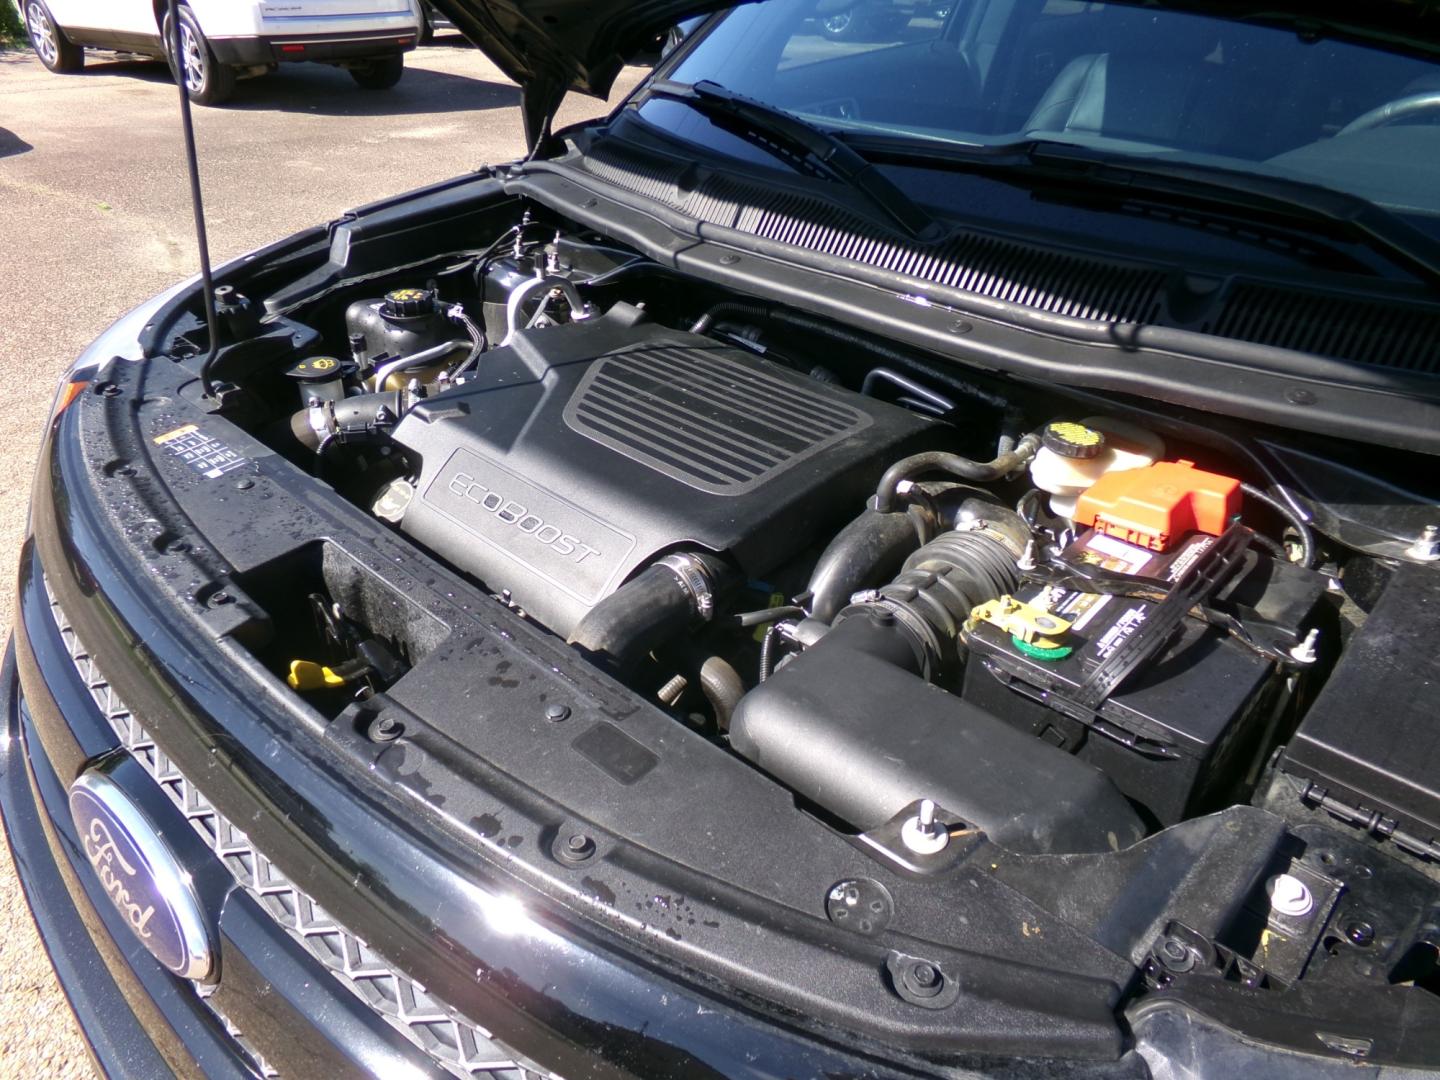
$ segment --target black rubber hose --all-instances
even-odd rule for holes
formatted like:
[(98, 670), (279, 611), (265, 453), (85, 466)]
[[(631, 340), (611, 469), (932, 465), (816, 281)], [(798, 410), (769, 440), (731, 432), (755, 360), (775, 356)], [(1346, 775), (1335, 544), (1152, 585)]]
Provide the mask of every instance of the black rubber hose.
[(842, 529), (821, 555), (812, 573), (808, 587), (810, 593), (809, 612), (811, 616), (828, 623), (848, 604), (856, 592), (891, 581), (909, 555), (918, 549), (924, 540), (924, 524), (915, 513), (904, 510), (886, 513), (868, 509)]
[(310, 423), (315, 407), (300, 410), (291, 417), (290, 429), (297, 442), (311, 450), (320, 452), (326, 443), (351, 441), (374, 437), (379, 432), (397, 422), (403, 414), (405, 406), (405, 394), (401, 390), (351, 396), (324, 408), (329, 431), (323, 434)]
[(1316, 556), (1316, 547), (1313, 533), (1308, 524), (1296, 511), (1282, 500), (1275, 497), (1250, 484), (1242, 484), (1241, 489), (1243, 494), (1269, 508), (1295, 529), (1301, 546), (1301, 557), (1297, 562), (1306, 569), (1313, 569)]
[(1284, 548), (1281, 544), (1268, 537), (1258, 533), (1253, 533), (1250, 539), (1251, 544), (1260, 548), (1281, 561), (1289, 562), (1289, 557)]
[(987, 462), (978, 462), (960, 455), (941, 451), (924, 452), (901, 460), (890, 467), (882, 477), (877, 487), (874, 508), (883, 513), (893, 510), (898, 486), (903, 482), (925, 474), (939, 472), (967, 481), (980, 483), (997, 481), (1022, 468), (1033, 459), (1040, 446), (1040, 439), (1033, 434), (1028, 434), (1019, 440), (1014, 449)]
[(710, 656), (701, 666), (699, 674), (701, 690), (714, 712), (720, 732), (728, 731), (733, 714), (745, 692), (745, 687), (739, 674), (730, 663), (718, 656)]
[(569, 638), (570, 643), (622, 670), (629, 669), (668, 637), (682, 633), (697, 615), (693, 596), (684, 586), (676, 572), (667, 566), (657, 564), (648, 568), (601, 601), (584, 616)]

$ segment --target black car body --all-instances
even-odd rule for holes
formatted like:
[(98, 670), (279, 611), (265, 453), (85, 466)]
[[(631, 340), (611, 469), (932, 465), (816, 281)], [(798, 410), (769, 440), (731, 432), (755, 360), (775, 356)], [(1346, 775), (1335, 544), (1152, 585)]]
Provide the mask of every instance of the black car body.
[(608, 120), (552, 133), (553, 110), (567, 90), (605, 94), (627, 55), (706, 3), (445, 0), (439, 6), (523, 85), (531, 156), (361, 209), (223, 267), (212, 325), (198, 284), (182, 285), (121, 320), (78, 361), (56, 395), (36, 479), (5, 684), (8, 712), (0, 804), (27, 898), (84, 1032), (107, 1075), (652, 1076), (1339, 1076), (1440, 1066), (1440, 795), (1436, 783), (1440, 376), (1433, 13), (1425, 4), (1073, 4), (1059, 0), (970, 0), (868, 48), (827, 44), (813, 0), (767, 0), (710, 16)]

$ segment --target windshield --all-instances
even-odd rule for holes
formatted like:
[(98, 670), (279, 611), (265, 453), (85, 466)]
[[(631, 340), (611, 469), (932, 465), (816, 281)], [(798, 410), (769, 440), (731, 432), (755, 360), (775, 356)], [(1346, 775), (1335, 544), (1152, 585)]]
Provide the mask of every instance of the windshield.
[[(680, 84), (709, 80), (802, 117), (833, 132), (979, 147), (1045, 139), (1107, 151), (1242, 170), (1321, 184), (1410, 215), (1440, 216), (1440, 63), (1286, 28), (1121, 4), (1058, 0), (771, 0), (740, 7), (710, 23), (664, 76)], [(643, 114), (682, 136), (699, 135), (704, 119), (652, 101)]]

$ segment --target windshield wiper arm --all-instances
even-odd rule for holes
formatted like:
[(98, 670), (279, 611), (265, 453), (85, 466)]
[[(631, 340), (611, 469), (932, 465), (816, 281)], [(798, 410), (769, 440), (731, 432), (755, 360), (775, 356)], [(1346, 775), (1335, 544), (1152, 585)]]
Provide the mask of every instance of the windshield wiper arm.
[(969, 170), (999, 172), (1023, 177), (1027, 172), (1052, 181), (1058, 178), (1134, 194), (1202, 200), (1228, 207), (1283, 215), (1337, 228), (1391, 260), (1435, 290), (1440, 290), (1440, 241), (1400, 216), (1365, 198), (1306, 181), (1174, 160), (1159, 160), (1051, 140), (1028, 140), (995, 146), (954, 146), (918, 140), (861, 137), (854, 140), (872, 160), (925, 161)]
[(936, 239), (943, 231), (937, 221), (847, 143), (831, 133), (780, 108), (738, 94), (714, 82), (704, 81), (688, 84), (659, 79), (648, 87), (648, 95), (686, 103), (725, 129), (767, 150), (801, 171), (809, 171), (841, 183), (856, 192), (874, 208), (909, 235), (918, 239)]
[(1120, 173), (1119, 181), (1145, 192), (1201, 193), (1223, 202), (1242, 203), (1309, 218), (1343, 228), (1435, 288), (1440, 290), (1440, 241), (1383, 207), (1363, 197), (1305, 181), (1190, 163), (1118, 156), (1061, 143), (1036, 142), (1028, 153), (1036, 164), (1080, 169), (1102, 183), (1109, 173)]

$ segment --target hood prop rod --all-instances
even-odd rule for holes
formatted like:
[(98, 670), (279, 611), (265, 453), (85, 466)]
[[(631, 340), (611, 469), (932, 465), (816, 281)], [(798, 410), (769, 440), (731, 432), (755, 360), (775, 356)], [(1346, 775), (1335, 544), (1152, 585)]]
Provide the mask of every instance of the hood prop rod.
[(219, 350), (219, 328), (194, 130), (191, 104), (187, 84), (185, 59), (181, 51), (181, 32), (178, 10), (180, 0), (168, 0), (167, 4), (170, 27), (168, 46), (180, 96), (180, 110), (203, 290), (205, 313), (208, 335), (208, 349), (199, 370), (205, 396), (214, 399), (216, 394), (210, 371)]

